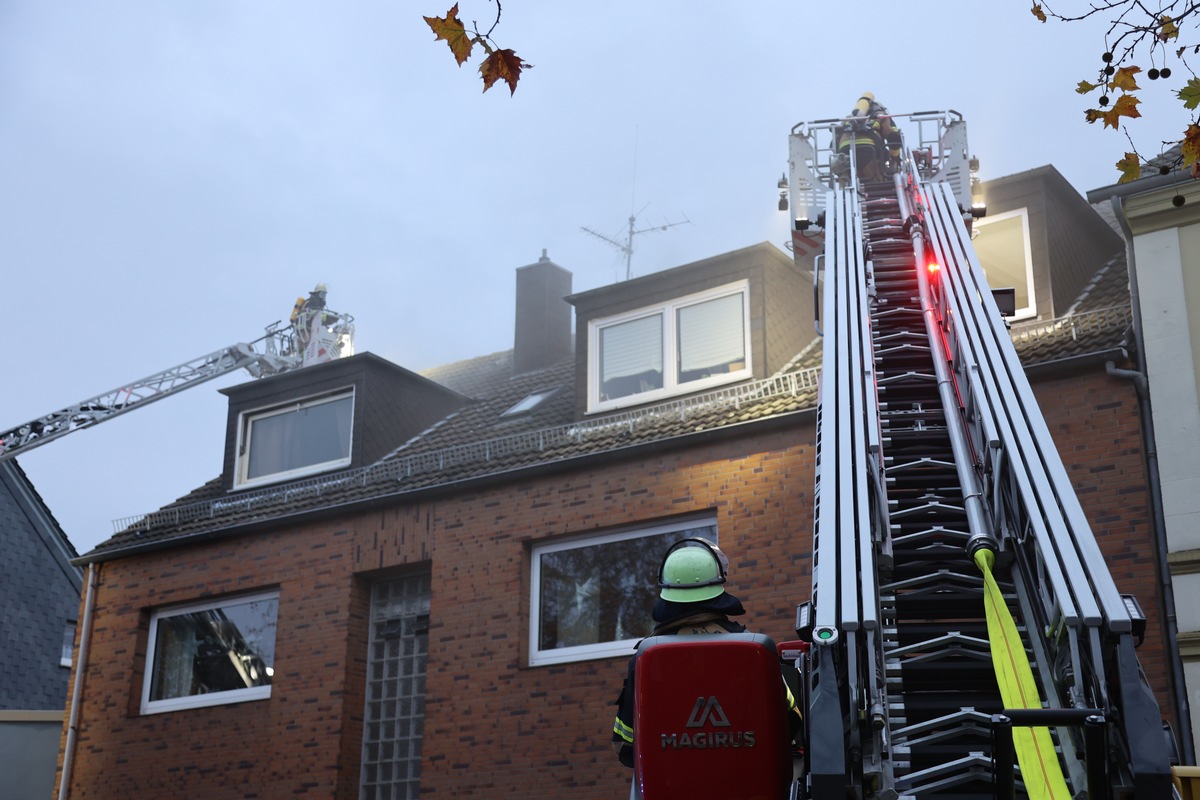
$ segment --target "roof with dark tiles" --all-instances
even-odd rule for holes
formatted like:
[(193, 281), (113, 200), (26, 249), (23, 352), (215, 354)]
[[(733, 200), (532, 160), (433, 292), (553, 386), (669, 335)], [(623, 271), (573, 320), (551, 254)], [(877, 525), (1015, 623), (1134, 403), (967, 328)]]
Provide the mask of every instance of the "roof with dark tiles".
[[(503, 351), (427, 370), (421, 374), (473, 400), (404, 443), (376, 463), (356, 470), (318, 476), (253, 491), (225, 493), (218, 478), (152, 514), (120, 521), (119, 532), (80, 560), (104, 560), (151, 547), (182, 545), (193, 538), (368, 500), (377, 500), (492, 478), (503, 479), (515, 472), (613, 453), (640, 446), (666, 445), (697, 434), (736, 430), (736, 426), (782, 418), (815, 409), (821, 350), (819, 338), (802, 348), (778, 373), (767, 378), (622, 412), (576, 418), (576, 362), (573, 356), (546, 368), (512, 376), (512, 351)], [(1066, 313), (1059, 318), (1012, 325), (1010, 335), (1025, 367), (1111, 353), (1124, 344), (1131, 323), (1128, 282), (1123, 253), (1099, 264)], [(505, 412), (533, 393), (558, 389), (530, 412), (505, 416)]]
[(497, 383), (508, 379), (512, 375), (513, 351), (507, 350), (454, 362), (422, 371), (420, 374), (442, 385), (468, 397), (477, 398), (487, 397), (493, 393), (493, 388)]
[(1064, 316), (1046, 321), (1037, 320), (1012, 325), (1010, 334), (1022, 363), (1029, 367), (1115, 351), (1126, 344), (1132, 322), (1132, 312), (1125, 259), (1122, 254), (1113, 257), (1096, 272)]
[[(159, 541), (185, 539), (196, 534), (368, 499), (402, 494), (618, 450), (687, 436), (814, 408), (816, 399), (816, 370), (801, 370), (627, 412), (606, 415), (583, 421), (574, 420), (573, 357), (547, 369), (514, 376), (493, 396), (464, 406), (447, 423), (434, 426), (371, 467), (310, 478), (256, 491), (227, 494), (219, 492), (220, 480), (213, 481), (181, 500), (129, 524), (89, 555), (99, 557)], [(561, 390), (529, 414), (504, 418), (501, 414), (532, 392), (557, 385)]]

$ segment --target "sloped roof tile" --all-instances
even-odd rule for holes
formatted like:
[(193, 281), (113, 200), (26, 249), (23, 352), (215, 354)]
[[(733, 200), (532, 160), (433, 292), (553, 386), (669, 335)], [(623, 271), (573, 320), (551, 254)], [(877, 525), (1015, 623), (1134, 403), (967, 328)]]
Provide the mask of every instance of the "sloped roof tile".
[[(511, 351), (490, 354), (425, 371), (423, 375), (474, 400), (369, 466), (245, 492), (225, 493), (218, 478), (152, 514), (118, 521), (118, 532), (81, 560), (101, 560), (146, 547), (183, 543), (195, 536), (314, 511), (482, 479), (577, 458), (595, 456), (815, 409), (821, 349), (819, 337), (800, 350), (778, 375), (636, 409), (576, 419), (574, 356), (546, 369), (511, 376)], [(1127, 273), (1122, 253), (1100, 267), (1061, 319), (1012, 325), (1011, 337), (1025, 367), (1111, 351), (1124, 343), (1131, 321)], [(529, 413), (505, 417), (503, 413), (533, 392), (558, 390)]]

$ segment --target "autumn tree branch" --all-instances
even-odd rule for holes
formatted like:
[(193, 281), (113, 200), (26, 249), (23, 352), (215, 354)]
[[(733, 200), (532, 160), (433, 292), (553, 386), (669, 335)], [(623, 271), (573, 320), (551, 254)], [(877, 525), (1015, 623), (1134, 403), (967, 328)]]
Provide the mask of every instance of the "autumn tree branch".
[(472, 28), (469, 32), (458, 15), (458, 3), (454, 4), (444, 17), (423, 17), (435, 35), (435, 41), (445, 40), (459, 66), (470, 58), (475, 45), (479, 45), (486, 54), (479, 68), (485, 92), (499, 79), (510, 86), (510, 95), (514, 93), (522, 71), (531, 68), (531, 64), (526, 63), (511, 49), (501, 49), (492, 38), (492, 34), (500, 22), (502, 11), (501, 0), (495, 0), (497, 8), (495, 20), (485, 34), (480, 32), (478, 22), (472, 20)]
[[(1099, 91), (1098, 107), (1085, 110), (1085, 119), (1088, 123), (1103, 122), (1104, 126), (1124, 131), (1132, 149), (1116, 164), (1122, 183), (1140, 177), (1142, 163), (1146, 161), (1138, 152), (1127, 125), (1131, 120), (1141, 117), (1138, 75), (1144, 73), (1149, 81), (1169, 80), (1172, 75), (1171, 65), (1182, 66), (1192, 77), (1173, 92), (1185, 111), (1195, 112), (1200, 103), (1200, 80), (1186, 57), (1200, 55), (1200, 44), (1179, 44), (1181, 26), (1196, 26), (1200, 2), (1180, 0), (1165, 0), (1153, 8), (1142, 0), (1093, 0), (1086, 9), (1075, 13), (1062, 13), (1034, 0), (1030, 12), (1043, 23), (1050, 19), (1066, 23), (1075, 23), (1114, 12), (1104, 36), (1104, 48), (1096, 82), (1080, 81), (1075, 90), (1081, 95)], [(1161, 153), (1172, 154), (1165, 169), (1188, 167), (1193, 177), (1200, 177), (1200, 127), (1193, 112), (1180, 138), (1162, 142)], [(1150, 64), (1144, 72), (1138, 61)]]

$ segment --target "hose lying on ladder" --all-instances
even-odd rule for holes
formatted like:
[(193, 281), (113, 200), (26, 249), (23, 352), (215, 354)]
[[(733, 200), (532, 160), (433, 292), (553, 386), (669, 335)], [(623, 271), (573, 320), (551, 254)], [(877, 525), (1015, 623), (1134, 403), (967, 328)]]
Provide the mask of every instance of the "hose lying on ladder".
[[(983, 506), (965, 436), (951, 436), (956, 464), (964, 492), (964, 501), (973, 535), (967, 546), (984, 579), (985, 609), (992, 661), (1001, 698), (1007, 709), (1041, 709), (1042, 702), (1022, 639), (993, 571), (996, 554), (995, 540)], [(1070, 800), (1071, 796), (1048, 728), (1019, 726), (1013, 729), (1013, 741), (1024, 785), (1030, 800)], [(896, 184), (902, 212), (909, 225), (916, 259), (922, 306), (931, 345), (935, 352), (942, 350), (940, 314), (933, 301), (927, 272), (922, 268), (925, 261), (924, 235), (918, 221), (923, 214), (919, 196), (908, 195), (903, 176), (897, 176)], [(948, 373), (946, 352), (940, 352), (934, 358), (948, 425), (957, 427), (952, 419), (960, 405), (954, 384)]]
[[(985, 606), (993, 664), (1002, 698), (1006, 708), (1042, 708), (1042, 703), (1020, 634), (993, 573), (995, 554), (991, 549), (981, 548), (974, 553), (974, 561), (983, 575), (985, 587)], [(1069, 800), (1070, 794), (1048, 729), (1044, 727), (1016, 727), (1013, 731), (1013, 739), (1024, 785), (1030, 800)]]

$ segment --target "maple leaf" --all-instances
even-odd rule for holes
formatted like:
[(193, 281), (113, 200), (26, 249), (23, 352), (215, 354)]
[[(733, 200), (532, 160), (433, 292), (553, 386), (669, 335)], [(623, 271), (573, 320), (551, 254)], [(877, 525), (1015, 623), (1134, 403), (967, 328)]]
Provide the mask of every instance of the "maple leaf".
[(1115, 164), (1121, 174), (1118, 183), (1124, 183), (1136, 180), (1140, 177), (1140, 173), (1141, 169), (1139, 160), (1136, 153), (1126, 152), (1123, 158)]
[(1156, 35), (1158, 39), (1164, 43), (1171, 39), (1177, 39), (1179, 31), (1172, 18), (1168, 15), (1162, 15), (1159, 20), (1160, 26)]
[(1118, 69), (1109, 84), (1110, 90), (1119, 89), (1126, 92), (1133, 91), (1139, 89), (1135, 77), (1136, 74), (1141, 71), (1141, 67), (1131, 66)]
[(1085, 111), (1085, 119), (1089, 124), (1093, 124), (1097, 121), (1103, 119), (1105, 112), (1098, 109), (1089, 109)]
[(1075, 91), (1080, 94), (1086, 94), (1091, 92), (1098, 88), (1098, 85), (1090, 83), (1086, 81), (1080, 81)]
[(533, 66), (524, 62), (510, 49), (501, 49), (490, 53), (480, 66), (480, 72), (483, 79), (485, 93), (498, 80), (504, 80), (510, 87), (510, 95), (514, 93), (522, 70)]
[(1034, 2), (1031, 9), (1031, 13), (1040, 21), (1044, 23), (1047, 22), (1047, 17), (1044, 11), (1040, 5)]
[(458, 17), (458, 5), (456, 2), (444, 18), (424, 16), (424, 19), (435, 34), (435, 41), (445, 40), (452, 52), (460, 67), (470, 56), (475, 41), (467, 32), (463, 23)]
[(1200, 79), (1193, 77), (1177, 93), (1178, 98), (1184, 102), (1184, 107), (1190, 110), (1195, 110), (1200, 103)]
[(1103, 114), (1103, 119), (1106, 127), (1110, 126), (1115, 129), (1119, 129), (1119, 121), (1121, 117), (1125, 117), (1136, 118), (1142, 116), (1136, 107), (1141, 101), (1134, 96), (1126, 94), (1121, 96), (1116, 102), (1111, 110)]
[(1190, 166), (1200, 161), (1200, 125), (1193, 123), (1186, 130), (1181, 144), (1182, 166)]

